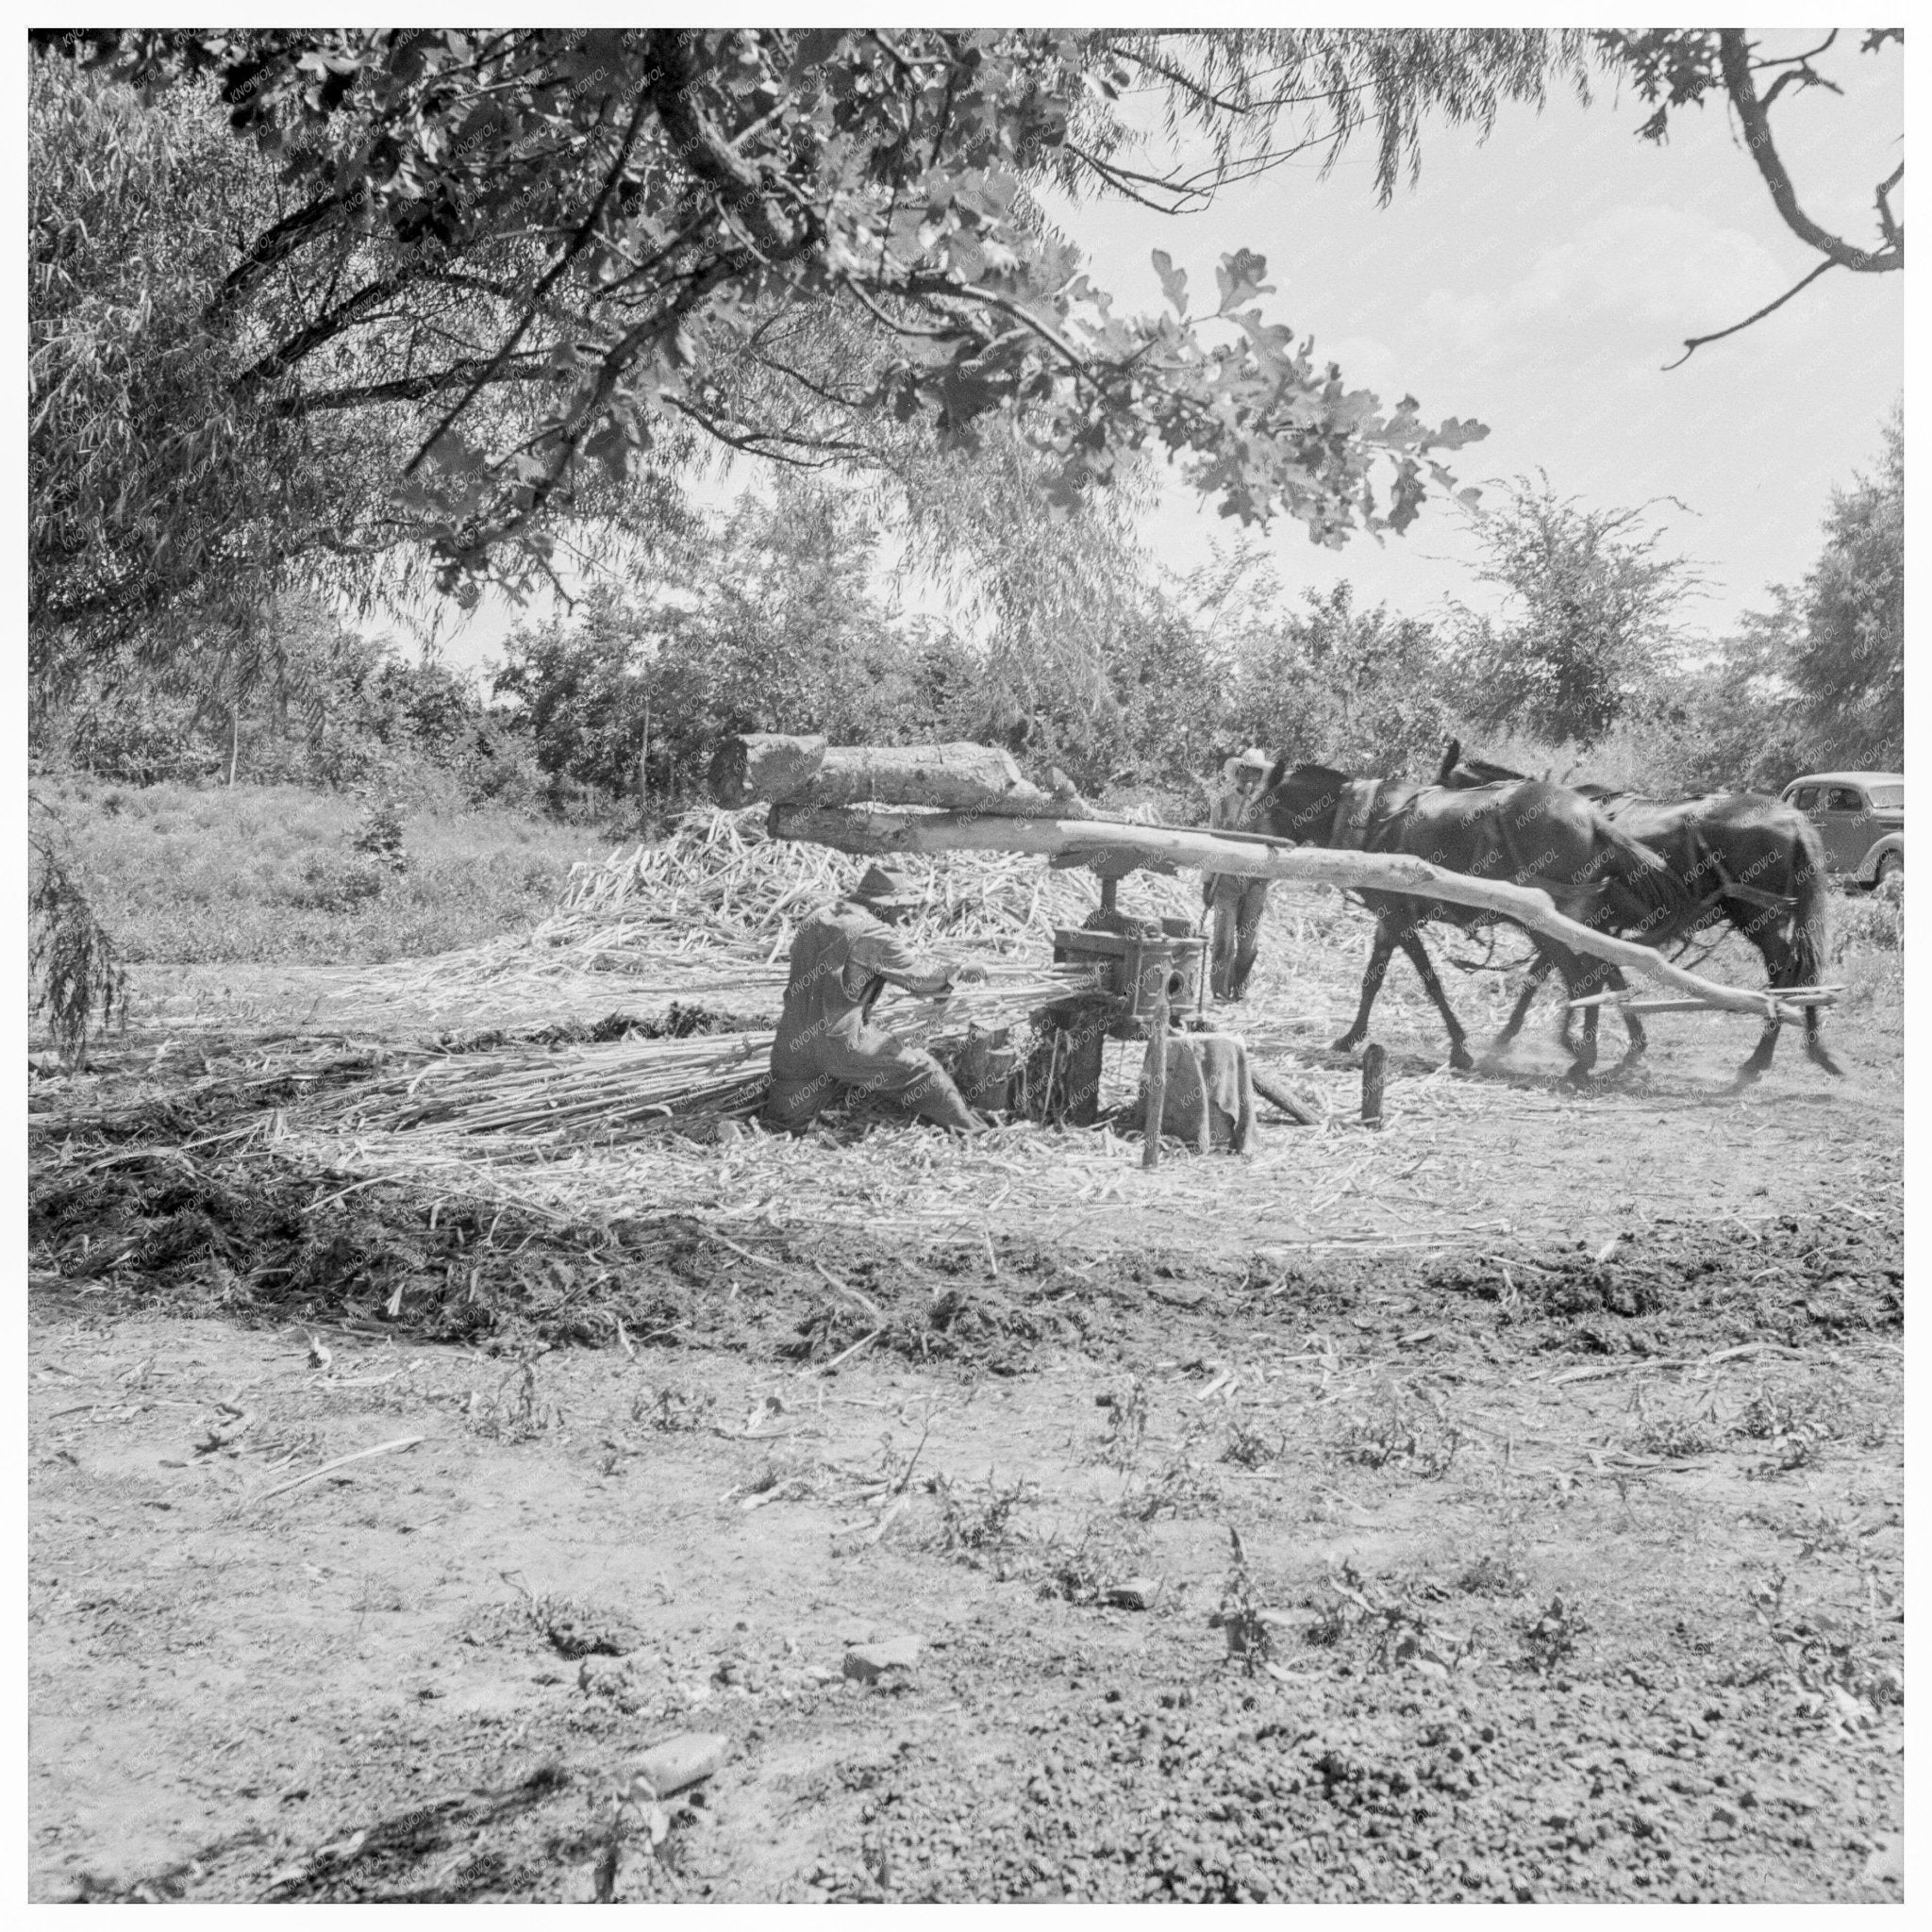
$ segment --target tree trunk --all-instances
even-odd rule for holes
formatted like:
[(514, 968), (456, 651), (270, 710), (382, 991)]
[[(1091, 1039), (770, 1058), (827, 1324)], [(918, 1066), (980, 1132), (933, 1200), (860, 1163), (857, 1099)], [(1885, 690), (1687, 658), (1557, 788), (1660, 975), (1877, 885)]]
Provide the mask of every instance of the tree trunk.
[(1768, 992), (1713, 983), (1674, 966), (1647, 947), (1591, 929), (1558, 913), (1545, 891), (1443, 870), (1416, 858), (1350, 852), (1207, 831), (1105, 821), (1025, 820), (968, 813), (925, 814), (823, 808), (811, 804), (775, 805), (770, 818), (774, 837), (817, 842), (871, 858), (962, 850), (1007, 850), (1052, 856), (1065, 865), (1096, 859), (1113, 869), (1126, 859), (1166, 870), (1179, 868), (1424, 897), (1492, 911), (1577, 952), (1603, 958), (1695, 997), (1706, 1007), (1787, 1021), (1802, 1020), (1803, 1011)]
[(650, 706), (647, 698), (643, 705), (642, 723), (638, 755), (637, 784), (641, 821), (646, 815), (648, 807), (648, 785), (647, 761), (650, 729)]
[(231, 751), (226, 785), (231, 789), (236, 785), (239, 761), (239, 697), (231, 702)]
[(827, 808), (868, 802), (990, 813), (1005, 817), (1083, 819), (1091, 813), (1071, 786), (1050, 791), (1024, 780), (1011, 756), (1002, 749), (965, 742), (903, 747), (829, 747), (822, 737), (748, 734), (721, 741), (708, 770), (710, 794), (721, 805), (734, 809), (755, 803), (799, 803)]

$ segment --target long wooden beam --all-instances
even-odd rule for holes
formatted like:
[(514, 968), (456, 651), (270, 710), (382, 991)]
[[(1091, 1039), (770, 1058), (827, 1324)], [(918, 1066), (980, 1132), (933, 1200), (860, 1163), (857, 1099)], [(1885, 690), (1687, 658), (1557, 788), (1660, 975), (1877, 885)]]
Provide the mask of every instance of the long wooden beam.
[(1697, 998), (1704, 1006), (1781, 1021), (1801, 1022), (1803, 1012), (1765, 992), (1711, 982), (1672, 964), (1651, 948), (1593, 930), (1559, 913), (1545, 891), (1444, 870), (1419, 858), (1303, 846), (1265, 845), (1208, 831), (1105, 821), (1023, 819), (974, 813), (920, 813), (793, 805), (774, 806), (769, 823), (773, 836), (874, 857), (968, 850), (1018, 851), (1081, 862), (1139, 856), (1162, 867), (1428, 897), (1496, 913), (1578, 952), (1590, 954)]

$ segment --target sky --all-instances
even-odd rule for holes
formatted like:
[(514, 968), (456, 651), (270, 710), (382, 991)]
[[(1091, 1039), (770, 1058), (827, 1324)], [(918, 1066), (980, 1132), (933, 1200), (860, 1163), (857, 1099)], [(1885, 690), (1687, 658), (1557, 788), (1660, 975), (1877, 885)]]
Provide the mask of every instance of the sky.
[[(1885, 420), (1903, 388), (1903, 275), (1830, 272), (1774, 315), (1667, 372), (1688, 337), (1727, 327), (1788, 290), (1818, 258), (1785, 227), (1721, 107), (1678, 111), (1662, 148), (1635, 136), (1647, 108), (1602, 92), (1588, 108), (1568, 97), (1504, 111), (1490, 138), (1436, 125), (1424, 129), (1421, 180), (1376, 205), (1373, 139), (1352, 145), (1325, 178), (1311, 159), (1225, 192), (1205, 214), (1175, 218), (1117, 201), (1053, 210), (1121, 311), (1151, 312), (1161, 301), (1150, 257), (1159, 247), (1188, 271), (1198, 309), (1220, 257), (1242, 245), (1266, 256), (1274, 293), (1264, 307), (1389, 406), (1413, 393), (1426, 421), (1476, 417), (1491, 434), (1450, 458), (1460, 483), (1544, 473), (1557, 491), (1604, 510), (1647, 505), (1669, 547), (1698, 564), (1704, 592), (1682, 615), (1687, 633), (1719, 637), (1775, 582), (1798, 580), (1815, 558), (1831, 491), (1874, 466)], [(1861, 58), (1849, 32), (1825, 65), (1845, 92), (1789, 95), (1774, 110), (1778, 142), (1807, 212), (1851, 240), (1874, 242), (1873, 190), (1897, 161), (1903, 127), (1903, 63), (1896, 50)], [(1473, 580), (1474, 541), (1453, 510), (1432, 506), (1406, 536), (1322, 551), (1291, 522), (1261, 537), (1293, 596), (1349, 578), (1359, 600), (1423, 616), (1453, 597), (1484, 608), (1496, 595)], [(1159, 562), (1184, 573), (1241, 535), (1170, 472), (1142, 536)], [(447, 661), (473, 665), (497, 649), (514, 613), (493, 599), (441, 643)], [(1766, 43), (1793, 51), (1814, 37), (1774, 31)]]

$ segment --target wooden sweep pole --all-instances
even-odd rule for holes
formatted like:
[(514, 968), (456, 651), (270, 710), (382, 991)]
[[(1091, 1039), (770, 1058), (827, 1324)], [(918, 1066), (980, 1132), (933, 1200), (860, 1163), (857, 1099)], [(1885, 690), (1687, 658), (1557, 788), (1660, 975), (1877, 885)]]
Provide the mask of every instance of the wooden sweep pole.
[(775, 805), (770, 817), (773, 836), (821, 843), (860, 855), (933, 854), (955, 850), (1001, 850), (1042, 854), (1078, 863), (1112, 859), (1305, 884), (1324, 883), (1344, 889), (1405, 893), (1496, 912), (1576, 952), (1600, 958), (1696, 998), (1705, 1007), (1789, 1022), (1802, 1021), (1802, 1011), (1770, 993), (1711, 982), (1673, 964), (1641, 943), (1597, 932), (1561, 914), (1544, 891), (1444, 870), (1419, 858), (1257, 842), (1206, 831), (1107, 821), (1015, 818), (968, 812), (914, 812), (796, 805)]

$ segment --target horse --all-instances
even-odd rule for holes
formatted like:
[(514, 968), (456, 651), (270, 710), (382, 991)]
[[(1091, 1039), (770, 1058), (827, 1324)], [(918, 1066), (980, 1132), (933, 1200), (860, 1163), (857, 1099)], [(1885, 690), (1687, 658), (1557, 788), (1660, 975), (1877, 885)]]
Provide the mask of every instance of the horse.
[[(1765, 793), (1713, 793), (1670, 802), (1588, 782), (1574, 788), (1610, 822), (1663, 859), (1684, 889), (1690, 905), (1678, 920), (1629, 933), (1640, 942), (1658, 948), (1725, 922), (1758, 950), (1772, 990), (1819, 984), (1828, 957), (1829, 901), (1824, 853), (1816, 829), (1804, 815)], [(1450, 740), (1437, 781), (1454, 789), (1484, 787), (1518, 776), (1501, 765), (1463, 756), (1458, 741)], [(1513, 1041), (1551, 964), (1539, 941), (1527, 982), (1496, 1044)], [(1782, 1023), (1771, 1018), (1736, 1078), (1740, 1086), (1756, 1081), (1771, 1065)], [(1843, 1072), (1822, 1041), (1819, 1007), (1806, 1007), (1807, 1057), (1836, 1077)], [(1629, 1058), (1642, 1053), (1645, 1041), (1636, 1015), (1624, 1014), (1632, 1038)]]
[[(1542, 889), (1560, 913), (1598, 929), (1668, 920), (1681, 911), (1686, 891), (1659, 858), (1610, 824), (1590, 802), (1563, 787), (1523, 778), (1469, 790), (1352, 775), (1319, 764), (1290, 768), (1285, 757), (1273, 768), (1250, 820), (1255, 828), (1296, 843), (1413, 857), (1448, 870)], [(1452, 1066), (1473, 1067), (1464, 1030), (1450, 1006), (1418, 930), (1430, 922), (1467, 929), (1506, 916), (1423, 895), (1366, 890), (1359, 894), (1377, 921), (1356, 1021), (1334, 1047), (1349, 1052), (1361, 1043), (1390, 960), (1398, 945), (1409, 958), (1449, 1032)], [(1544, 940), (1573, 999), (1597, 989), (1615, 969)], [(1574, 1084), (1586, 1084), (1596, 1059), (1596, 1008), (1585, 1011), (1584, 1039), (1567, 1076)]]

